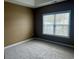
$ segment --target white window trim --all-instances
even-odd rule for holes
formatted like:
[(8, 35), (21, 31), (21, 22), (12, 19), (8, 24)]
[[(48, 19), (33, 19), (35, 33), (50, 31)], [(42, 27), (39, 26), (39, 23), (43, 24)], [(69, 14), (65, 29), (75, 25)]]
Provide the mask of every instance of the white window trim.
[[(45, 15), (49, 15), (53, 14), (51, 15), (56, 14), (67, 13), (69, 13), (70, 14), (69, 17), (69, 25), (68, 23), (69, 27), (68, 25), (69, 31), (69, 32), (68, 36), (67, 36), (61, 35), (63, 36), (59, 35), (55, 35), (55, 33), (51, 35), (52, 34), (44, 34), (43, 32), (43, 28), (42, 26), (42, 31), (43, 35), (48, 35), (52, 36), (61, 37), (69, 38), (70, 36), (70, 17), (71, 19), (70, 15), (71, 17), (71, 10), (66, 10), (68, 11), (63, 11), (50, 13), (43, 14), (43, 16)], [(42, 21), (42, 25), (43, 27), (43, 23)]]

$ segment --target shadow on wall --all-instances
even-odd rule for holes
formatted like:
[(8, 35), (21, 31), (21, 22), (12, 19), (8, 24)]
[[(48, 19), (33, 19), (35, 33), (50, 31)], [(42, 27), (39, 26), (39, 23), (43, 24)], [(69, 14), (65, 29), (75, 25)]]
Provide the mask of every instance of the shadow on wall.
[[(46, 40), (58, 42), (71, 45), (74, 45), (74, 1), (72, 0), (73, 1), (69, 0), (67, 1), (66, 1), (54, 4), (42, 7), (35, 9), (34, 8), (35, 14), (35, 31), (34, 29), (35, 33), (35, 37), (45, 38), (44, 39)], [(42, 33), (43, 29), (43, 25), (42, 27), (43, 23), (43, 16), (41, 15), (48, 13), (58, 12), (63, 11), (68, 11), (66, 10), (71, 10), (71, 14), (70, 19), (71, 17), (70, 22), (70, 26), (69, 26), (70, 28), (69, 32), (70, 34), (70, 38), (67, 38), (55, 36), (45, 35)]]

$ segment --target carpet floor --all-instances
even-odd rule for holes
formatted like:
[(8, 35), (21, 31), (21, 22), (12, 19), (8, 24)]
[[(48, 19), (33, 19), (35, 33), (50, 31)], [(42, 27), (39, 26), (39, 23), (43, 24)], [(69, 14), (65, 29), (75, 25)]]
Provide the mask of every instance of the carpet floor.
[(20, 44), (16, 46), (14, 46), (10, 48), (5, 49), (4, 54), (5, 52), (5, 59), (74, 59), (74, 53), (73, 49), (72, 49), (58, 45), (49, 43), (42, 41), (35, 40), (31, 40), (31, 41)]

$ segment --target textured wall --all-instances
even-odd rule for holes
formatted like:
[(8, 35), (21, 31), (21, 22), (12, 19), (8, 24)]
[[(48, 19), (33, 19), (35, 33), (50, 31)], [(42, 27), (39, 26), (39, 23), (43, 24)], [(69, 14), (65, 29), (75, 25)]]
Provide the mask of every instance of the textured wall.
[(32, 9), (17, 5), (6, 2), (5, 1), (4, 10), (4, 19), (5, 17), (4, 22), (4, 29), (5, 27), (4, 31), (5, 37), (4, 35), (5, 40), (4, 38), (5, 43), (4, 41), (5, 45), (5, 46), (18, 42), (30, 37), (32, 37), (33, 33), (33, 16)]

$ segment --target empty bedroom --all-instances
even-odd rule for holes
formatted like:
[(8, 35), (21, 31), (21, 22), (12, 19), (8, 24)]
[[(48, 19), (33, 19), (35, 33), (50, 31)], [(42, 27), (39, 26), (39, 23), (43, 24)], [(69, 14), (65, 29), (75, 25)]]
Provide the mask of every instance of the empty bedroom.
[(4, 58), (7, 59), (74, 59), (74, 0), (4, 0)]

